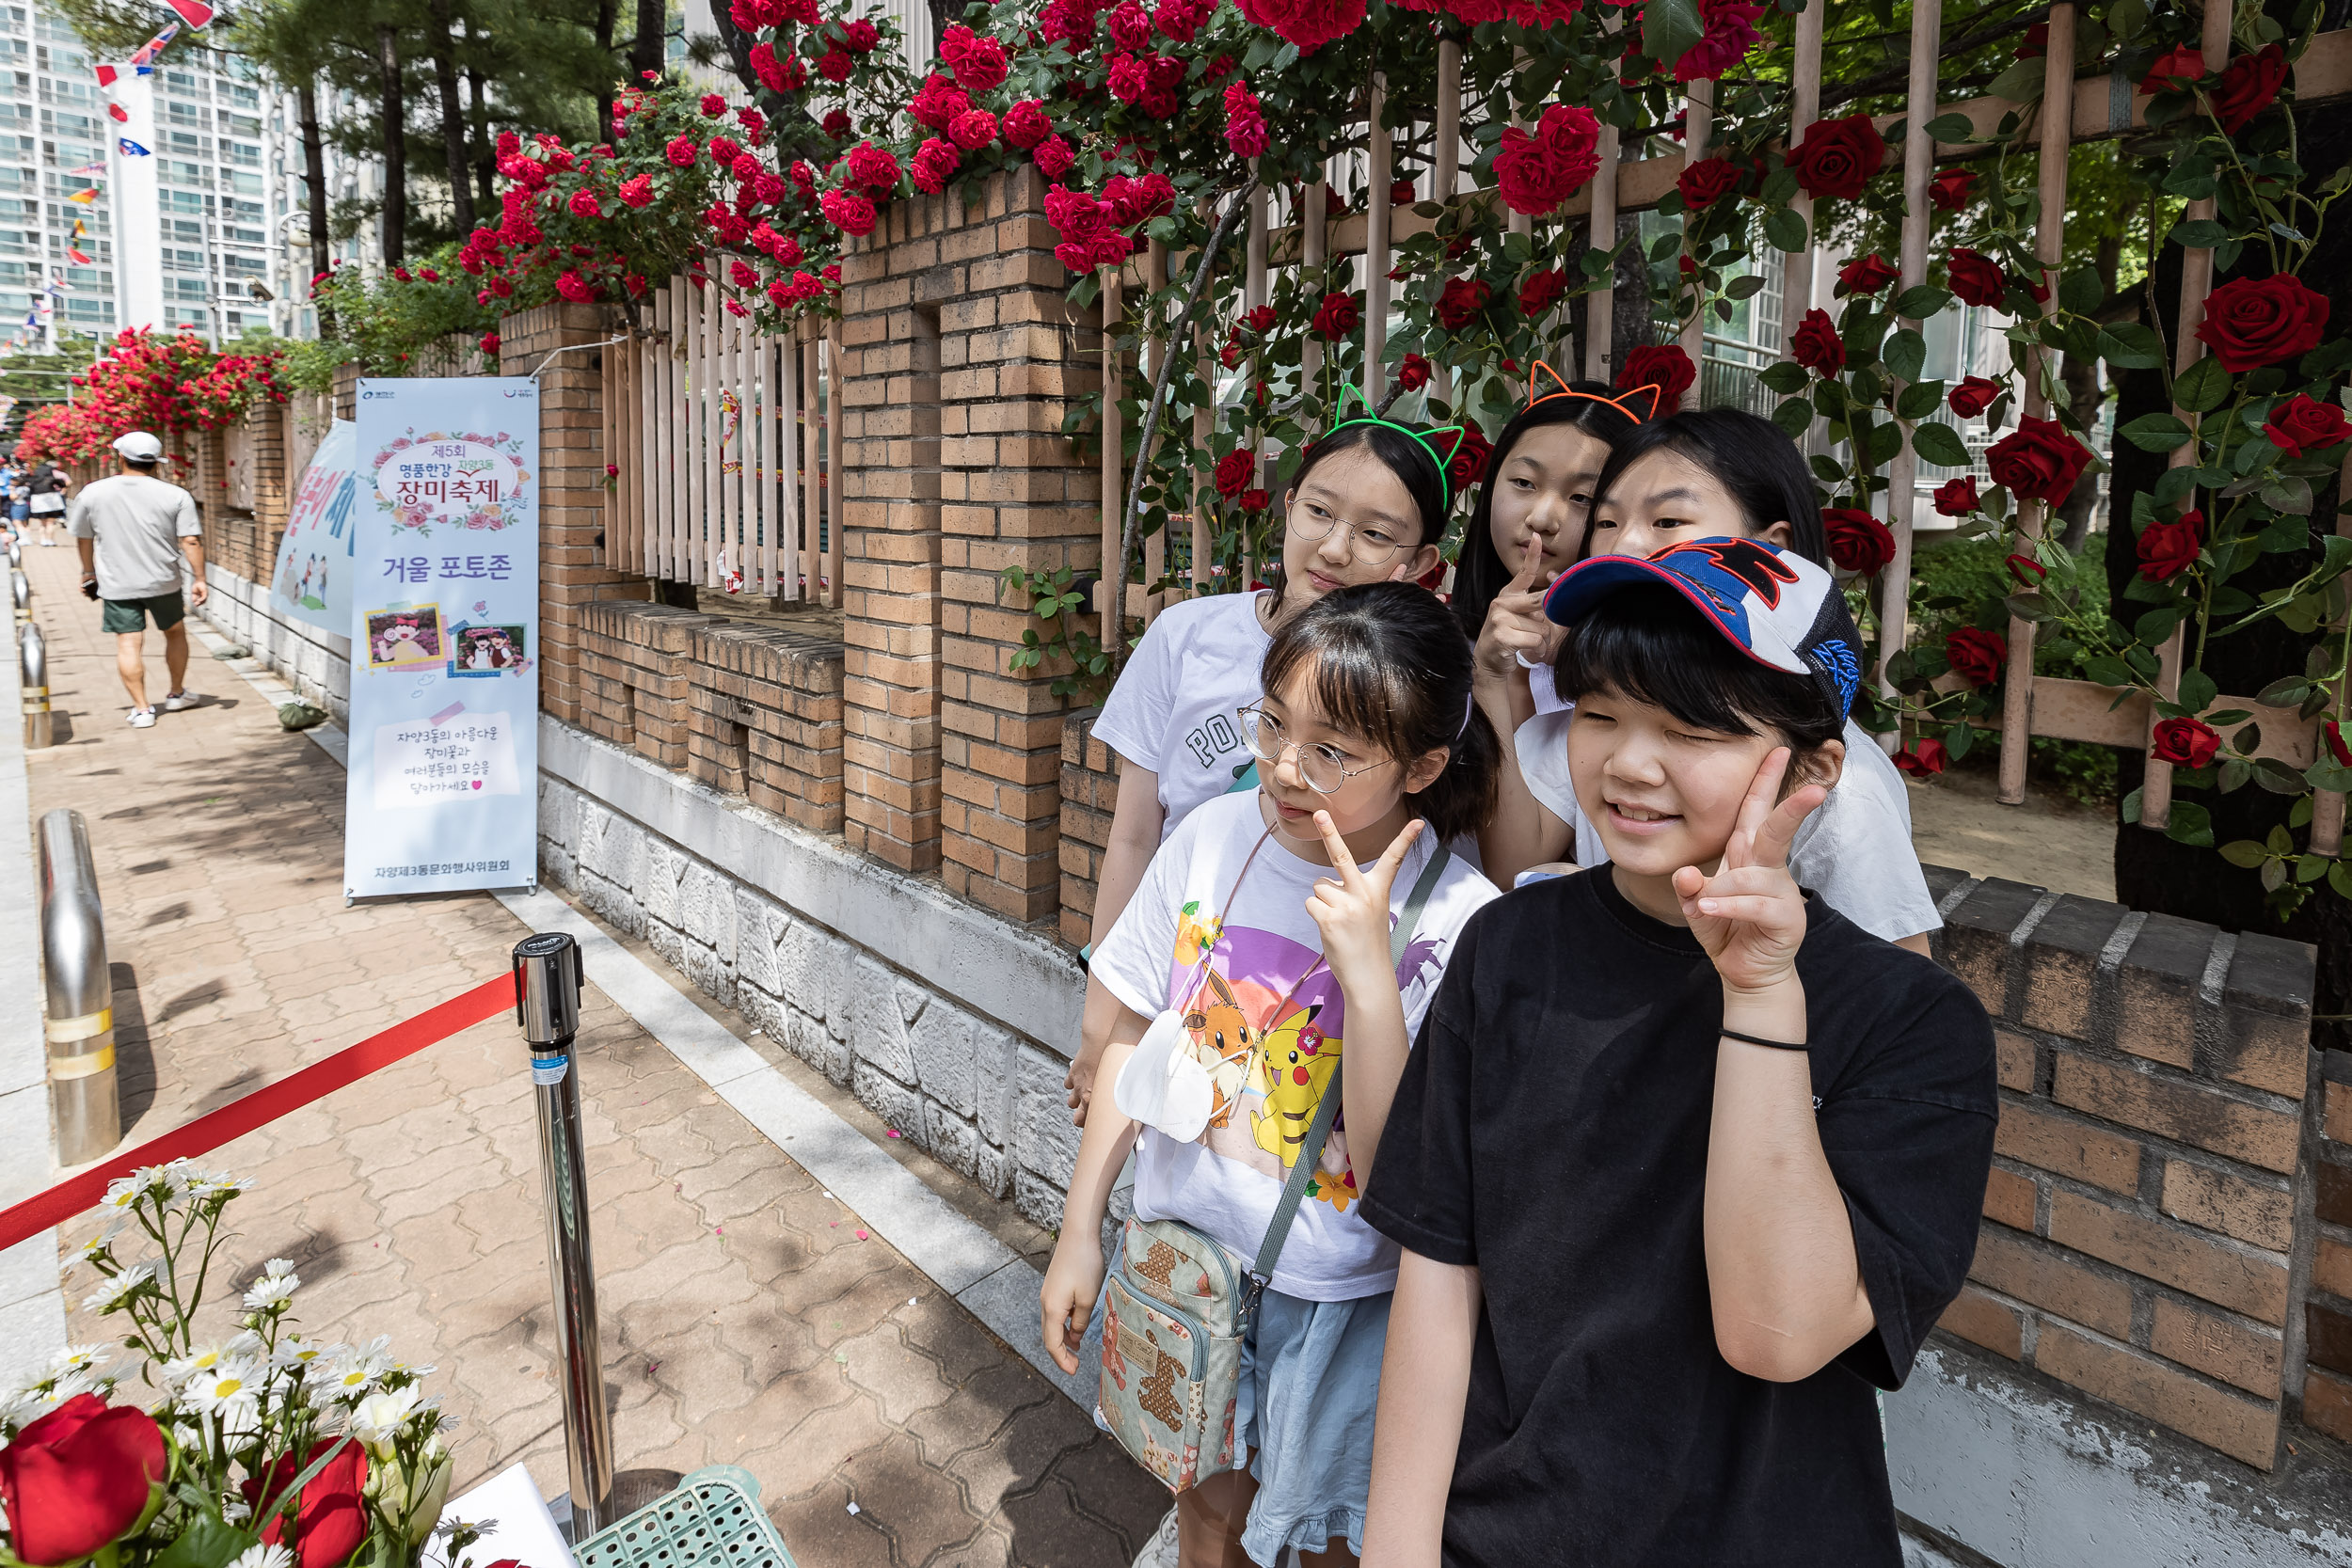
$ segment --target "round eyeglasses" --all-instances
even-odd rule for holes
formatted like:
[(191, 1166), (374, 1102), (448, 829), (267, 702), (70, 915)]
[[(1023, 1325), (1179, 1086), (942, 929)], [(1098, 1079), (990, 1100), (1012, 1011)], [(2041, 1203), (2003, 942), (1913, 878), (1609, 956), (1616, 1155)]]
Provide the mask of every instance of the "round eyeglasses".
[(1378, 523), (1349, 523), (1311, 502), (1303, 502), (1287, 512), (1287, 528), (1302, 539), (1318, 543), (1327, 538), (1335, 529), (1345, 529), (1350, 557), (1358, 563), (1368, 567), (1385, 564), (1406, 546), (1391, 531), (1392, 525)]
[(1345, 755), (1328, 745), (1291, 741), (1284, 737), (1279, 721), (1254, 705), (1236, 710), (1248, 747), (1260, 762), (1270, 768), (1279, 765), (1287, 752), (1296, 751), (1300, 776), (1311, 789), (1327, 796), (1337, 794), (1349, 778), (1374, 770), (1383, 765), (1377, 761), (1351, 769), (1345, 766)]

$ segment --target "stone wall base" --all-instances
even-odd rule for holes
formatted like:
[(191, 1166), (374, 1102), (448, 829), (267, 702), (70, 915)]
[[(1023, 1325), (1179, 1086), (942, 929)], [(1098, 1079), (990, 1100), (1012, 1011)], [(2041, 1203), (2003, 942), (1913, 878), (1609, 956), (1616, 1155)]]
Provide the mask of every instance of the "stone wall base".
[(1083, 978), (1069, 955), (1050, 941), (949, 896), (935, 880), (907, 876), (575, 726), (541, 719), (540, 863), (543, 880), (571, 893), (610, 925), (640, 937), (701, 989), (852, 1094), (907, 1139), (1049, 1229), (1057, 1226), (1078, 1144), (1061, 1089), (1083, 1001)]
[(212, 594), (200, 614), (222, 631), (251, 646), (258, 657), (279, 673), (308, 700), (330, 712), (338, 722), (349, 722), (350, 641), (305, 624), (289, 621), (271, 604), (269, 589), (208, 561), (205, 577)]

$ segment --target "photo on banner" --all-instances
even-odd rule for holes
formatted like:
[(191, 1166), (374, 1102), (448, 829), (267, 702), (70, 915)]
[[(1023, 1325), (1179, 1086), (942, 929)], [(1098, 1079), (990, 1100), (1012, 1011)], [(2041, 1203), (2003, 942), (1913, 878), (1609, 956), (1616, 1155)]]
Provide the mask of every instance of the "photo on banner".
[[(358, 403), (352, 433), (349, 531), (355, 553), (326, 579), (353, 644), (344, 879), (350, 898), (535, 885), (538, 681), (538, 389), (528, 378), (482, 378), (362, 379)], [(302, 567), (336, 535), (314, 529), (290, 580), (299, 593)]]
[(357, 425), (350, 420), (335, 420), (297, 483), (286, 527), (279, 543), (271, 588), (271, 610), (277, 616), (344, 637), (352, 626), (351, 586), (358, 550), (356, 511), (362, 490), (358, 476)]

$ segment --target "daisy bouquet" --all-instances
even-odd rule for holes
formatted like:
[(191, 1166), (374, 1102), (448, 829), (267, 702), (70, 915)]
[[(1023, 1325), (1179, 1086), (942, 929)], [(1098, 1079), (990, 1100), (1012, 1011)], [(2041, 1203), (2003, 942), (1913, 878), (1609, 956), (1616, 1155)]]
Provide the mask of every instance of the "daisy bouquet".
[(199, 1338), (198, 1309), (228, 1270), (220, 1256), (223, 1213), (250, 1182), (178, 1161), (116, 1180), (105, 1198), (110, 1223), (79, 1255), (100, 1278), (84, 1307), (119, 1322), (131, 1365), (113, 1371), (111, 1346), (72, 1346), (32, 1385), (0, 1394), (0, 1568), (416, 1568), (445, 1503), (453, 1465), (443, 1434), (454, 1424), (421, 1383), (435, 1369), (398, 1362), (382, 1337), (364, 1346), (313, 1342), (294, 1331), (292, 1304), (301, 1282), (291, 1261), (271, 1259), (241, 1292), (230, 1336)]

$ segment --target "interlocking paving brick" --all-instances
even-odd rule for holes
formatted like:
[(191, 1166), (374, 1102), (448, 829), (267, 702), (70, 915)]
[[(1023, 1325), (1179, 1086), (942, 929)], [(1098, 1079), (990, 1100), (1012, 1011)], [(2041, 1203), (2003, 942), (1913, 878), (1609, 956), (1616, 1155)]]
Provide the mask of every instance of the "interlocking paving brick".
[[(585, 996), (579, 1064), (616, 1468), (684, 1471), (714, 1462), (746, 1465), (800, 1560), (815, 1568), (993, 1568), (1012, 1563), (1111, 1568), (1129, 1562), (1168, 1508), (1167, 1496), (1033, 1370), (834, 1200), (599, 992)], [(341, 878), (343, 775), (308, 738), (280, 730), (267, 704), (198, 649), (188, 682), (207, 701), (140, 732), (123, 726), (111, 642), (72, 588), (71, 550), (27, 558), (70, 739), (31, 760), (35, 812), (70, 804), (89, 821), (117, 978), (128, 1141), (145, 1141), (501, 972), (522, 928), (486, 895), (344, 908)], [(566, 1489), (532, 1092), (510, 1021), (497, 1018), (225, 1147), (211, 1162), (257, 1179), (236, 1208), (230, 1257), (238, 1284), (270, 1256), (294, 1259), (306, 1283), (295, 1302), (304, 1332), (331, 1340), (390, 1336), (397, 1355), (439, 1368), (428, 1385), (461, 1420), (453, 1447), (460, 1491), (521, 1459), (548, 1496)], [(92, 1276), (77, 1270), (65, 1282), (73, 1338), (118, 1338), (79, 1306)], [(226, 1292), (205, 1310), (206, 1332), (232, 1327)], [(69, 1252), (96, 1228), (87, 1219), (64, 1228)], [(151, 673), (161, 680), (160, 639), (150, 638)]]

